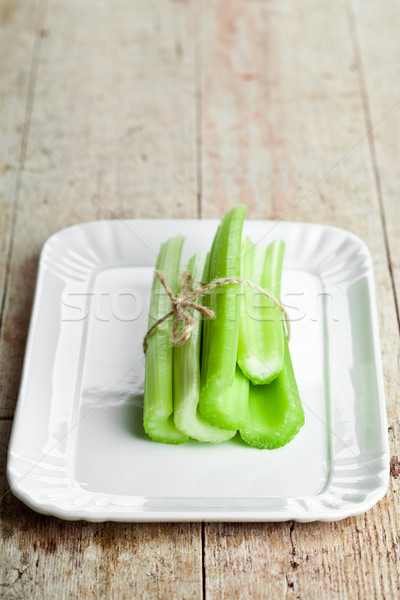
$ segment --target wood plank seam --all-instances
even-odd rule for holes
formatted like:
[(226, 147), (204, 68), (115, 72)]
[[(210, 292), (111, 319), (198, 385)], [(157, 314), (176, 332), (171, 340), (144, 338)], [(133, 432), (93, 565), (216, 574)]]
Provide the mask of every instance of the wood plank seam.
[[(9, 284), (10, 270), (12, 258), (17, 220), (23, 173), (29, 137), (30, 126), (34, 102), (39, 60), (43, 36), (40, 26), (40, 23), (44, 20), (47, 8), (47, 0), (38, 0), (36, 16), (35, 36), (33, 44), (28, 86), (25, 107), (25, 112), (22, 122), (23, 128), (21, 139), (19, 155), (15, 178), (15, 191), (13, 203), (10, 230), (10, 236), (7, 253), (7, 258), (3, 293), (0, 308), (0, 337), (1, 332)], [(9, 109), (8, 103), (2, 102)]]
[(290, 523), (289, 532), (289, 539), (291, 547), (291, 550), (289, 558), (289, 569), (286, 573), (285, 576), (287, 587), (287, 594), (294, 591), (295, 582), (292, 576), (293, 573), (296, 569), (298, 565), (296, 558), (296, 547), (294, 542), (293, 533), (295, 526), (295, 522), (294, 520)]
[(368, 144), (370, 153), (381, 221), (386, 254), (391, 285), (393, 293), (398, 327), (400, 332), (400, 317), (399, 300), (397, 296), (394, 278), (392, 259), (388, 235), (386, 216), (384, 207), (381, 180), (375, 142), (374, 131), (375, 126), (372, 121), (370, 104), (360, 43), (357, 27), (357, 23), (353, 0), (346, 0), (346, 7), (350, 36), (354, 54), (355, 62), (357, 69), (360, 91), (367, 133)]
[(201, 47), (202, 34), (201, 19), (201, 2), (195, 4), (195, 41), (194, 46), (195, 54), (194, 69), (196, 108), (196, 174), (197, 196), (197, 218), (202, 218), (202, 169), (203, 165), (202, 160), (202, 78)]

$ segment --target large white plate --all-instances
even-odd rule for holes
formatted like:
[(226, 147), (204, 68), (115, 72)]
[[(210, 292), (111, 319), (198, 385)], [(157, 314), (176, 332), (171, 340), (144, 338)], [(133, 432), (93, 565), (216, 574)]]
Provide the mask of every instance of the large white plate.
[(141, 425), (144, 366), (142, 339), (146, 329), (152, 271), (160, 243), (179, 232), (187, 235), (183, 261), (196, 251), (210, 248), (217, 221), (131, 220), (95, 222), (72, 227), (53, 235), (43, 247), (23, 374), (8, 457), (8, 478), (13, 493), (35, 510), (68, 519), (146, 521), (222, 520), (226, 521), (335, 520), (361, 513), (378, 501), (387, 489), (389, 463), (387, 433), (372, 264), (368, 250), (360, 239), (345, 231), (321, 225), (256, 221), (246, 221), (245, 232), (255, 241), (267, 243), (278, 237), (286, 242), (282, 297), (292, 320), (291, 355), (305, 411), (306, 424), (294, 440), (284, 448), (271, 451), (250, 448), (236, 439), (217, 446), (191, 442), (177, 447), (156, 443), (147, 438)]

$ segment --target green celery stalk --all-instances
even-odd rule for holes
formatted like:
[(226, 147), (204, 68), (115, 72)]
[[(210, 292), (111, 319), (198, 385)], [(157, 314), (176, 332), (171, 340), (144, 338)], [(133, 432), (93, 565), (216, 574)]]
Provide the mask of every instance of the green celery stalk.
[[(201, 385), (199, 406), (200, 414), (211, 424), (224, 429), (238, 430), (244, 423), (242, 415), (246, 412), (245, 408), (237, 412), (237, 421), (231, 410), (227, 410), (227, 404), (231, 397), (232, 407), (238, 408), (235, 394), (228, 395), (226, 400), (221, 400), (224, 394), (232, 385), (235, 379), (236, 363), (239, 329), (239, 316), (237, 312), (237, 300), (240, 287), (236, 284), (229, 284), (213, 290), (206, 303), (215, 312), (215, 319), (208, 321), (205, 328), (203, 338), (204, 349), (201, 370)], [(239, 278), (241, 273), (241, 240), (243, 223), (246, 210), (244, 206), (237, 206), (226, 214), (216, 234), (211, 251), (209, 281), (228, 277)], [(246, 408), (247, 400), (245, 394), (242, 399), (242, 403)]]
[[(161, 323), (148, 339), (145, 367), (144, 412), (143, 420), (145, 431), (153, 440), (166, 443), (177, 444), (187, 441), (188, 437), (176, 428), (173, 416), (173, 355), (172, 332), (172, 317)], [(166, 280), (175, 296), (182, 248), (184, 240), (184, 236), (178, 236), (170, 239), (162, 245), (157, 259), (156, 268), (164, 273)], [(160, 318), (171, 310), (171, 302), (158, 278), (154, 276), (151, 295), (149, 319), (148, 324), (149, 328)]]
[[(243, 285), (243, 300), (241, 304), (238, 349), (237, 361), (241, 369), (253, 384), (264, 384), (269, 383), (277, 377), (283, 366), (284, 354), (284, 332), (282, 326), (282, 314), (280, 308), (269, 298), (249, 287)], [(242, 277), (264, 288), (278, 299), (280, 295), (282, 264), (285, 245), (281, 240), (274, 241), (268, 247), (255, 245), (246, 237), (243, 244)], [(258, 306), (253, 306), (256, 298)]]
[[(174, 346), (174, 419), (176, 427), (185, 434), (199, 441), (217, 443), (225, 441), (233, 437), (236, 431), (222, 430), (207, 423), (200, 414), (198, 408), (200, 389), (200, 355), (202, 330), (204, 323), (202, 319), (195, 313), (196, 324), (188, 341), (181, 346)], [(192, 256), (186, 268), (191, 272), (193, 281), (197, 283), (196, 287), (201, 287), (198, 283), (208, 280), (209, 266), (207, 259), (207, 252), (202, 252)], [(201, 305), (201, 297), (197, 297), (196, 302)], [(193, 314), (194, 310), (188, 309)]]
[(240, 429), (240, 434), (243, 440), (250, 445), (262, 449), (274, 449), (285, 445), (292, 440), (304, 424), (304, 414), (294, 374), (287, 340), (285, 335), (284, 340), (284, 362), (282, 370), (276, 379), (267, 385), (254, 385), (250, 384), (248, 413), (246, 425)]
[[(201, 371), (202, 373), (204, 370), (204, 365), (206, 364), (210, 339), (210, 329), (211, 323), (210, 319), (205, 319), (203, 322), (202, 338)], [(212, 255), (211, 251), (208, 257), (208, 271), (204, 272), (205, 277), (202, 283), (210, 283), (210, 275), (211, 269), (214, 273), (216, 269), (216, 255), (215, 251)], [(211, 309), (212, 307), (212, 295), (205, 294), (202, 299), (203, 305)], [(217, 231), (214, 238), (213, 245), (215, 245), (220, 236), (221, 224), (219, 224)]]

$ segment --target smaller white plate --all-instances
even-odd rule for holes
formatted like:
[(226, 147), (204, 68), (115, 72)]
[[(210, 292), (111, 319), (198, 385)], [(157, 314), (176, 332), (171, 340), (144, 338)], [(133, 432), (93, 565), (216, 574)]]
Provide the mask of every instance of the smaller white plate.
[(245, 445), (237, 438), (220, 445), (204, 445), (192, 442), (179, 446), (160, 445), (147, 438), (142, 428), (142, 400), (144, 369), (142, 341), (146, 329), (149, 295), (156, 255), (161, 243), (178, 232), (186, 234), (183, 262), (196, 251), (209, 249), (218, 221), (133, 220), (96, 222), (68, 228), (52, 236), (43, 248), (19, 398), (9, 450), (8, 477), (12, 492), (37, 511), (69, 519), (140, 521), (226, 521), (335, 520), (364, 512), (383, 496), (387, 488), (389, 464), (387, 433), (372, 265), (368, 250), (362, 241), (346, 231), (320, 225), (258, 221), (246, 221), (245, 232), (256, 242), (268, 243), (279, 237), (286, 242), (282, 298), (289, 311), (292, 328), (291, 355), (305, 411), (306, 424), (292, 442), (282, 449), (261, 451)]

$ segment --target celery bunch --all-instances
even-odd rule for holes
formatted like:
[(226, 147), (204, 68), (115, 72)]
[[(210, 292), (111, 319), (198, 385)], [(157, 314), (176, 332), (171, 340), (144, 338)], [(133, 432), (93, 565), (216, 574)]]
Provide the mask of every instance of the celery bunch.
[[(269, 298), (243, 284), (235, 282), (219, 286), (194, 301), (213, 310), (214, 319), (205, 319), (192, 308), (188, 309), (195, 322), (190, 337), (183, 345), (172, 347), (172, 319), (161, 323), (148, 339), (146, 359), (144, 415), (144, 429), (153, 440), (175, 444), (185, 442), (189, 437), (202, 442), (220, 443), (229, 440), (238, 432), (245, 442), (257, 448), (276, 448), (287, 444), (297, 433), (304, 423), (304, 414), (293, 370), (280, 308)], [(238, 206), (227, 213), (218, 228), (209, 256), (206, 252), (193, 255), (186, 268), (191, 272), (195, 287), (224, 278), (244, 279), (262, 287), (279, 299), (284, 248), (284, 243), (278, 240), (266, 247), (256, 246), (248, 238), (242, 239), (245, 206)], [(169, 240), (161, 246), (156, 268), (163, 273), (174, 295), (177, 291), (183, 238), (179, 236)], [(154, 277), (150, 308), (149, 326), (171, 310), (171, 302), (157, 277)]]

